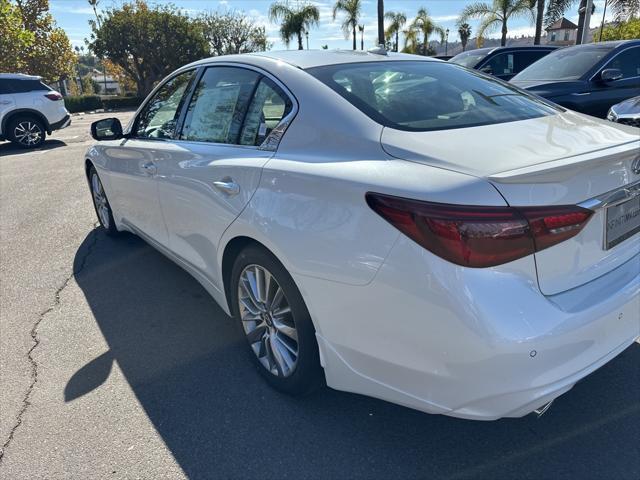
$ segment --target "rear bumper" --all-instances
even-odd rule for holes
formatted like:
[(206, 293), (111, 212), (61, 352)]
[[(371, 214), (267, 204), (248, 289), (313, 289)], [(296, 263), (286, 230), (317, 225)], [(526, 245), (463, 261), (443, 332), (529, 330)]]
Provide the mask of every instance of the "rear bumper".
[(71, 123), (71, 118), (69, 114), (66, 114), (60, 121), (53, 123), (52, 122), (49, 126), (51, 131), (62, 129), (68, 127)]
[[(587, 285), (553, 297), (544, 297), (538, 289), (532, 257), (489, 269), (469, 269), (455, 266), (435, 256), (402, 236), (372, 283), (364, 287), (351, 287), (299, 276), (295, 279), (309, 295), (304, 294), (316, 325), (328, 386), (372, 396), (428, 412), (470, 419), (488, 420), (525, 415), (571, 389), (574, 384), (622, 352), (640, 335), (640, 255), (615, 270)], [(615, 288), (603, 288), (604, 283)]]

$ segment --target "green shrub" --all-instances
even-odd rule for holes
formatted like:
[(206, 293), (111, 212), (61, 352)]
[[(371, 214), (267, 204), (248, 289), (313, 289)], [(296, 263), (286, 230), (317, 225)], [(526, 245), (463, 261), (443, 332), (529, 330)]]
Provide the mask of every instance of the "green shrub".
[(137, 108), (144, 99), (137, 97), (102, 97), (95, 95), (87, 95), (85, 96), (68, 96), (64, 98), (67, 110), (71, 113), (82, 112), (100, 109), (111, 110)]
[(136, 108), (142, 103), (143, 99), (138, 97), (111, 97), (109, 98), (103, 98), (102, 100), (103, 108), (108, 109)]
[(68, 96), (64, 98), (66, 108), (71, 113), (87, 111), (94, 110), (102, 108), (102, 102), (99, 96), (90, 95), (86, 96)]

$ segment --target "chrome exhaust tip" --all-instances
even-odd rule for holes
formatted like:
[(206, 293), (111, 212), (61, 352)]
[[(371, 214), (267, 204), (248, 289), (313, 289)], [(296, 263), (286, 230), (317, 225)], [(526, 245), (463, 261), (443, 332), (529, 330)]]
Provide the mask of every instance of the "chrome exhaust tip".
[(539, 419), (544, 413), (548, 412), (547, 411), (551, 406), (553, 402), (553, 400), (551, 400), (551, 401), (542, 406), (538, 408), (533, 411), (537, 416)]

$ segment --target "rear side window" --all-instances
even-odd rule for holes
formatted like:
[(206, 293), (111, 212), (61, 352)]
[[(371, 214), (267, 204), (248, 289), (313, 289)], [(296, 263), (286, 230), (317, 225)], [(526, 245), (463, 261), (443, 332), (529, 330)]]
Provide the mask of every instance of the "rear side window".
[(538, 60), (550, 53), (550, 50), (533, 50), (531, 51), (524, 51), (516, 52), (515, 61), (515, 68), (514, 73), (518, 73), (520, 72)]
[(557, 114), (558, 109), (539, 99), (500, 81), (486, 78), (472, 71), (445, 62), (411, 61), (384, 61), (386, 62), (343, 64), (313, 68), (306, 70), (331, 88), (378, 123), (393, 128), (410, 131), (427, 131), (469, 127), (515, 121)]
[(503, 75), (509, 75), (515, 73), (515, 55), (514, 51), (509, 53), (501, 53), (494, 56), (481, 68), (481, 71), (489, 73), (496, 76)]
[(25, 93), (35, 91), (48, 91), (52, 89), (39, 80), (15, 79), (0, 79), (0, 94), (17, 93)]

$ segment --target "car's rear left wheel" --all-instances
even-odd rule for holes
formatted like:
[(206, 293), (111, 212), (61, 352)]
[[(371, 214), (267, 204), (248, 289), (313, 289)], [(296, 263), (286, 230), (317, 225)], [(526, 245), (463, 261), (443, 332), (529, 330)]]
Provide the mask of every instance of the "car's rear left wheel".
[(261, 374), (274, 388), (287, 393), (296, 395), (309, 393), (322, 385), (324, 378), (320, 362), (314, 327), (304, 301), (292, 278), (279, 261), (266, 249), (253, 245), (244, 249), (235, 260), (231, 276), (231, 286), (232, 308), (252, 351), (252, 357), (255, 361)]
[(44, 143), (46, 136), (46, 132), (42, 121), (30, 116), (19, 116), (10, 122), (8, 130), (9, 141), (10, 140), (17, 145), (23, 148), (36, 148), (40, 146)]

